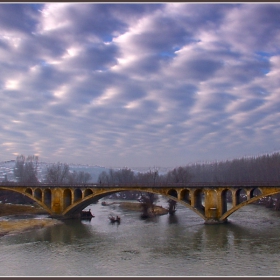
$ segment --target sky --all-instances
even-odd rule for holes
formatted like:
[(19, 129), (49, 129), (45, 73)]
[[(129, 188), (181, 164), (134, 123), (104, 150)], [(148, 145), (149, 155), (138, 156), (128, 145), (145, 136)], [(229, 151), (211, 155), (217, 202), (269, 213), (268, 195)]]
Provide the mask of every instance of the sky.
[(280, 151), (280, 3), (117, 3), (54, 3), (0, 4), (0, 118), (1, 152), (0, 161), (15, 160), (17, 155), (37, 155), (40, 161), (98, 165), (108, 167), (176, 167), (190, 164), (230, 160), (241, 157), (256, 156)]

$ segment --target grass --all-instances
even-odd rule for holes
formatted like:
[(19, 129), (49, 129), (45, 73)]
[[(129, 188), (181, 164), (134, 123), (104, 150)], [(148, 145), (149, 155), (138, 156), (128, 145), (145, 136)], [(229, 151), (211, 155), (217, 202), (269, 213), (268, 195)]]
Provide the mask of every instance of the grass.
[(0, 217), (3, 216), (15, 215), (28, 214), (47, 214), (47, 213), (44, 209), (37, 207), (29, 205), (11, 204), (6, 204), (0, 203)]
[[(24, 231), (33, 229), (37, 229), (61, 223), (60, 221), (48, 218), (43, 218), (41, 219), (29, 217), (31, 218), (4, 220), (0, 221), (0, 236), (8, 234), (18, 234)], [(47, 212), (40, 208), (29, 205), (22, 205), (4, 204), (0, 203), (0, 217), (17, 216), (27, 215), (29, 214), (34, 215), (47, 214)]]
[(18, 234), (24, 231), (25, 231), (33, 229), (37, 229), (45, 227), (54, 225), (60, 223), (60, 221), (47, 218), (41, 219), (32, 219), (27, 219), (14, 220), (6, 221), (0, 221), (0, 236), (2, 236), (8, 234)]

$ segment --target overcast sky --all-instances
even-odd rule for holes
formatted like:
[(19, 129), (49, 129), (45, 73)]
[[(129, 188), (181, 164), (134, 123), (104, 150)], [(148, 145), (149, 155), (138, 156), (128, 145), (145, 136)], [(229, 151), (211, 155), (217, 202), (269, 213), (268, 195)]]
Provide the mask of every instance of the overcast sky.
[(234, 4), (171, 3), (145, 4), (48, 3), (44, 4), (8, 4), (0, 3), (0, 109), (1, 161), (15, 159), (17, 155), (38, 155), (40, 161), (75, 163), (116, 167), (145, 167), (149, 166), (166, 167), (184, 166), (190, 163), (229, 160), (236, 158), (272, 153), (280, 150), (280, 4), (258, 4), (254, 3)]

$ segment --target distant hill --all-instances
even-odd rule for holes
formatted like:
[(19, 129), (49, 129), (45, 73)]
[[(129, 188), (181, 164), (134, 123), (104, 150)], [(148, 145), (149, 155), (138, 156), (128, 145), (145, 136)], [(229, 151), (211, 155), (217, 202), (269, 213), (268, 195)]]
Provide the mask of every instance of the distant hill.
[(15, 165), (15, 160), (11, 160), (11, 161), (0, 162), (0, 181), (3, 181), (5, 178), (6, 175), (9, 181), (14, 181), (14, 174), (13, 170)]

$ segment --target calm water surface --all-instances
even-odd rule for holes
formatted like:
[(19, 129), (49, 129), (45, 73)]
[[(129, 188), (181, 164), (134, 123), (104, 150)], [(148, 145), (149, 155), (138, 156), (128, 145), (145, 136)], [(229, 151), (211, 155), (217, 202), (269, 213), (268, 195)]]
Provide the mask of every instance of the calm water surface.
[[(61, 225), (29, 231), (18, 235), (5, 236), (0, 238), (0, 276), (280, 276), (280, 213), (258, 205), (249, 205), (242, 208), (229, 217), (229, 223), (218, 225), (205, 225), (203, 220), (190, 210), (180, 205), (174, 216), (165, 215), (149, 220), (140, 220), (139, 213), (122, 210), (117, 206), (101, 206), (101, 201), (88, 207), (96, 216), (90, 221), (68, 221)], [(108, 214), (120, 215), (122, 219), (120, 225), (109, 223)], [(163, 198), (159, 205), (166, 206)]]

